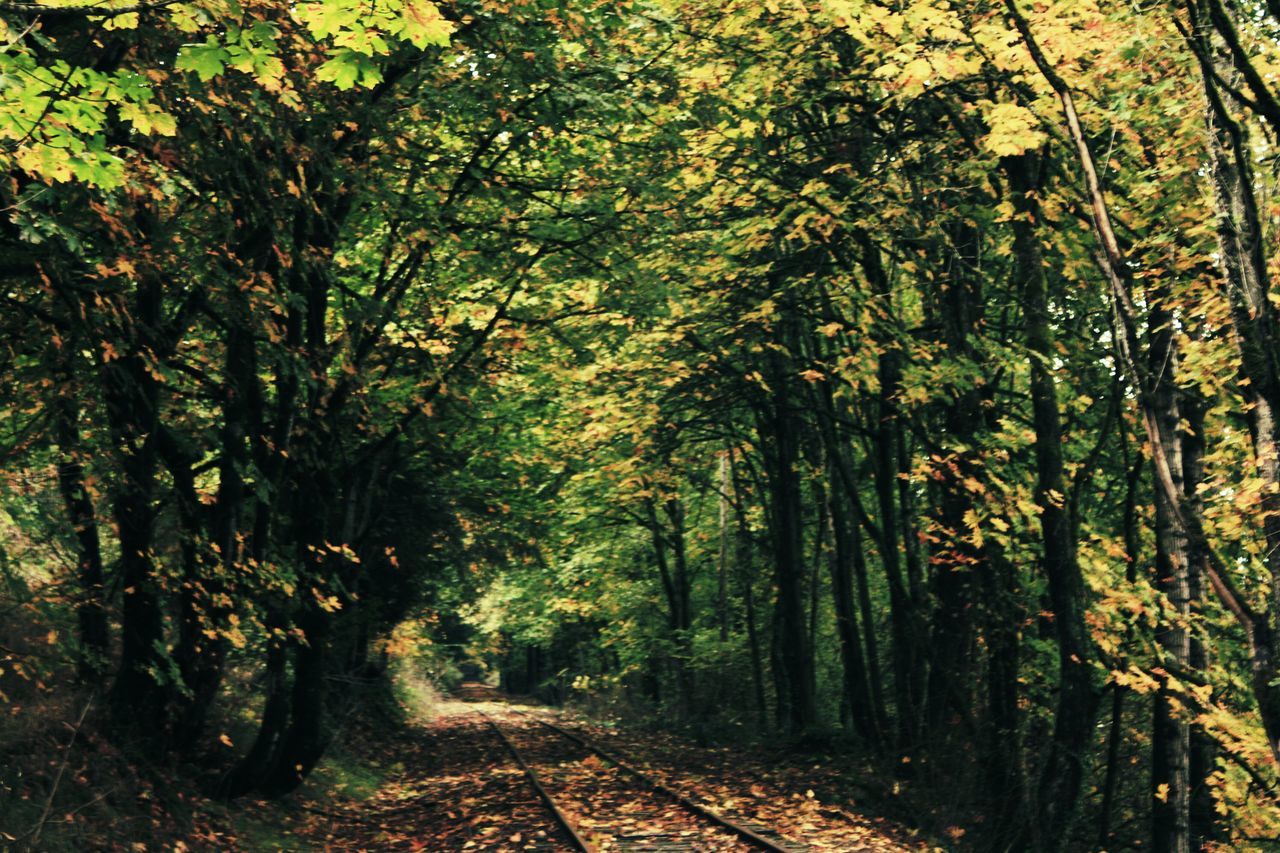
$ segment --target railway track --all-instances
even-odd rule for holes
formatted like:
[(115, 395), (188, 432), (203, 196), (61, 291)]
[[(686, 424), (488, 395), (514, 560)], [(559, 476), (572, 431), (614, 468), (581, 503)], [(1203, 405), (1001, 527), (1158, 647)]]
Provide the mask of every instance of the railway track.
[(522, 770), (548, 810), (554, 815), (572, 848), (590, 853), (620, 851), (770, 851), (774, 853), (801, 853), (809, 848), (781, 839), (770, 828), (730, 819), (686, 797), (579, 734), (517, 712), (514, 720), (500, 720), (480, 710)]

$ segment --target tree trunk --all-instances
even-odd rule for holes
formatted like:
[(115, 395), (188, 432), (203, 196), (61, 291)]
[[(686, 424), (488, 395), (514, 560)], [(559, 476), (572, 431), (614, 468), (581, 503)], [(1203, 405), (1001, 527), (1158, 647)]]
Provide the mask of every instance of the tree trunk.
[(766, 692), (762, 650), (757, 625), (757, 621), (752, 582), (750, 577), (744, 577), (742, 583), (745, 614), (750, 652), (754, 703), (756, 711), (757, 726), (762, 730), (768, 725), (768, 706)]
[(836, 491), (832, 497), (829, 515), (833, 547), (829, 555), (829, 564), (837, 633), (843, 667), (843, 681), (845, 697), (856, 732), (872, 750), (877, 751), (881, 748), (880, 721), (875, 711), (868, 685), (867, 667), (858, 627), (854, 599), (854, 581), (852, 564), (860, 544), (855, 538), (858, 524), (846, 507), (839, 504)]
[[(77, 577), (79, 584), (77, 611), (80, 647), (77, 666), (80, 678), (87, 683), (95, 683), (101, 679), (107, 666), (110, 649), (104, 586), (104, 572), (96, 511), (89, 491), (82, 459), (84, 452), (80, 442), (79, 411), (71, 387), (64, 387), (53, 405), (56, 437), (59, 448), (58, 481), (66, 512), (74, 530), (77, 544)], [(64, 381), (70, 382), (69, 367)]]
[(330, 692), (327, 682), (331, 666), (331, 618), (310, 603), (297, 622), (306, 639), (294, 645), (293, 685), (290, 698), (290, 713), (288, 726), (279, 740), (278, 748), (259, 790), (271, 797), (282, 796), (296, 789), (319, 761), (328, 745), (331, 734), (328, 724)]
[[(1111, 821), (1121, 766), (1120, 747), (1126, 690), (1117, 683), (1113, 693), (1106, 765), (1104, 777), (1098, 843), (1099, 849), (1108, 849), (1111, 845)], [(1122, 421), (1120, 429), (1124, 463), (1128, 471), (1122, 525), (1126, 559), (1126, 583), (1131, 590), (1137, 582), (1137, 567), (1139, 555), (1138, 512), (1138, 487), (1142, 479), (1144, 464), (1140, 456), (1130, 466), (1127, 440)], [(1127, 646), (1133, 629), (1128, 627), (1122, 648)]]
[[(900, 390), (902, 355), (888, 330), (876, 329), (876, 339), (881, 351), (878, 362), (879, 396), (875, 403), (876, 424), (873, 441), (872, 474), (878, 503), (880, 528), (877, 542), (889, 592), (890, 606), (891, 660), (893, 672), (895, 710), (897, 717), (897, 749), (904, 757), (913, 754), (920, 735), (921, 715), (927, 689), (927, 658), (924, 647), (927, 630), (920, 607), (925, 597), (922, 577), (909, 577), (910, 589), (904, 581), (899, 555), (900, 542), (910, 555), (911, 521), (906, 515), (899, 518), (898, 489), (905, 482), (899, 477), (902, 446), (902, 428), (893, 397)], [(886, 312), (893, 298), (890, 283), (883, 266), (879, 247), (864, 232), (858, 232), (859, 260), (875, 297), (883, 302)], [(908, 559), (909, 568), (919, 569), (919, 564)], [(870, 624), (864, 609), (864, 630)], [(868, 526), (868, 531), (874, 538), (877, 533)], [(864, 514), (860, 514), (864, 524), (869, 521)], [(849, 495), (850, 500), (857, 501), (857, 495)]]
[(139, 284), (134, 309), (134, 338), (126, 355), (101, 364), (107, 415), (120, 460), (120, 474), (114, 505), (120, 552), (120, 573), (123, 595), (121, 618), (121, 654), (117, 674), (108, 699), (114, 728), (127, 739), (158, 748), (162, 741), (155, 734), (165, 731), (168, 692), (157, 678), (168, 669), (163, 616), (152, 557), (155, 512), (154, 501), (159, 393), (148, 362), (155, 350), (149, 336), (159, 326), (162, 292), (158, 282), (150, 280)]
[(173, 436), (162, 427), (159, 436), (159, 452), (165, 460), (174, 484), (174, 498), (179, 529), (183, 583), (179, 594), (178, 637), (174, 658), (185, 689), (176, 702), (172, 741), (179, 750), (189, 750), (197, 745), (220, 681), (225, 640), (217, 632), (221, 626), (213, 615), (222, 608), (214, 603), (215, 579), (207, 576), (207, 561), (201, 551), (201, 541), (204, 535), (203, 519), (193, 466), (197, 460), (178, 446)]
[(1038, 162), (1031, 154), (1005, 160), (1014, 202), (1015, 272), (1024, 293), (1026, 343), (1031, 356), (1030, 388), (1036, 439), (1037, 484), (1036, 497), (1041, 514), (1042, 567), (1047, 580), (1054, 616), (1059, 662), (1059, 690), (1052, 743), (1041, 776), (1036, 822), (1049, 846), (1059, 846), (1073, 815), (1084, 772), (1083, 761), (1091, 742), (1096, 696), (1090, 672), (1092, 648), (1084, 618), (1086, 608), (1085, 587), (1078, 561), (1074, 528), (1066, 498), (1061, 421), (1052, 363), (1055, 353), (1049, 314), (1048, 284), (1034, 224), (1042, 220), (1036, 198)]
[(190, 579), (183, 597), (187, 607), (183, 622), (185, 632), (180, 659), (190, 695), (179, 721), (180, 742), (189, 747), (196, 743), (221, 684), (228, 643), (226, 635), (233, 608), (228, 605), (233, 581), (243, 567), (246, 543), (242, 523), (246, 489), (243, 471), (248, 467), (249, 451), (246, 440), (260, 430), (261, 401), (254, 336), (248, 325), (250, 310), (242, 294), (236, 293), (231, 296), (229, 327), (227, 333), (223, 389), (219, 485), (209, 532), (219, 560), (215, 563), (196, 562), (197, 567), (205, 568), (200, 577)]
[[(1092, 222), (1099, 244), (1098, 260), (1105, 277), (1117, 323), (1117, 352), (1138, 391), (1145, 433), (1153, 446), (1158, 488), (1171, 507), (1178, 529), (1211, 557), (1204, 569), (1210, 586), (1244, 631), (1249, 642), (1253, 692), (1273, 757), (1280, 762), (1280, 637), (1275, 614), (1280, 611), (1280, 488), (1264, 490), (1266, 555), (1272, 579), (1267, 612), (1257, 612), (1235, 587), (1224, 562), (1207, 547), (1203, 521), (1197, 513), (1181, 511), (1181, 496), (1161, 451), (1160, 409), (1153, 403), (1153, 381), (1137, 355), (1138, 345), (1131, 288), (1132, 272), (1119, 247), (1093, 156), (1076, 111), (1070, 87), (1049, 63), (1014, 0), (1006, 0), (1006, 10), (1038, 69), (1057, 94), (1084, 175)], [(1242, 254), (1261, 257), (1261, 230), (1249, 227), (1260, 223), (1249, 180), (1242, 179), (1250, 165), (1241, 130), (1222, 107), (1209, 52), (1197, 34), (1203, 32), (1192, 2), (1191, 42), (1201, 63), (1201, 76), (1209, 100), (1211, 159), (1213, 163), (1219, 211), (1223, 264), (1244, 377), (1249, 380), (1245, 393), (1266, 404), (1251, 406), (1246, 413), (1254, 444), (1255, 465), (1265, 484), (1280, 486), (1280, 424), (1273, 415), (1280, 410), (1280, 371), (1276, 363), (1280, 335), (1269, 299), (1264, 266), (1238, 264)]]
[[(926, 718), (934, 736), (970, 738), (968, 732), (975, 717), (977, 677), (975, 664), (981, 660), (977, 646), (978, 588), (993, 570), (987, 551), (970, 533), (969, 520), (978, 499), (971, 484), (980, 478), (981, 462), (976, 450), (983, 421), (983, 387), (967, 378), (948, 389), (942, 415), (947, 443), (954, 448), (936, 462), (934, 473), (941, 492), (935, 519), (940, 529), (940, 540), (931, 557), (935, 604), (930, 642), (930, 666)], [(940, 286), (936, 320), (948, 357), (979, 360), (972, 340), (983, 321), (982, 282), (976, 274), (980, 237), (971, 224), (948, 224), (953, 256), (949, 261), (953, 273)], [(965, 752), (973, 745), (961, 741), (954, 746)], [(999, 602), (984, 602), (989, 609)]]
[[(1209, 842), (1216, 840), (1216, 805), (1207, 779), (1216, 769), (1216, 741), (1199, 726), (1193, 726), (1190, 735), (1190, 751), (1188, 765), (1190, 850), (1199, 851)], [(1199, 514), (1202, 503), (1197, 490), (1203, 481), (1204, 427), (1204, 402), (1197, 391), (1188, 391), (1182, 397), (1181, 416), (1188, 427), (1182, 436), (1185, 500)], [(1203, 572), (1206, 556), (1193, 542), (1188, 545), (1188, 585), (1191, 616), (1196, 617), (1203, 600), (1204, 590)], [(1206, 673), (1208, 661), (1202, 630), (1195, 619), (1189, 626), (1189, 669), (1195, 675)]]
[(1248, 404), (1246, 412), (1253, 444), (1255, 469), (1264, 484), (1261, 494), (1266, 561), (1270, 573), (1269, 608), (1265, 614), (1250, 612), (1241, 617), (1249, 634), (1254, 692), (1273, 755), (1280, 762), (1280, 579), (1280, 417), (1280, 320), (1271, 299), (1262, 220), (1253, 188), (1251, 152), (1244, 125), (1232, 118), (1217, 83), (1217, 75), (1235, 76), (1222, 63), (1212, 41), (1201, 33), (1199, 22), (1208, 16), (1219, 33), (1229, 33), (1232, 24), (1221, 7), (1211, 5), (1207, 16), (1194, 1), (1188, 4), (1206, 98), (1206, 118), (1209, 151), (1213, 168), (1218, 234), (1224, 287), (1231, 307), (1235, 339), (1241, 355), (1242, 392)]
[(697, 703), (692, 667), (693, 647), (691, 601), (691, 581), (687, 559), (684, 508), (679, 498), (671, 497), (664, 503), (664, 512), (670, 525), (673, 562), (673, 582), (676, 598), (675, 623), (676, 669), (682, 716), (688, 720), (700, 715), (700, 707)]
[(768, 726), (768, 711), (762, 649), (757, 624), (754, 590), (754, 565), (752, 540), (745, 509), (745, 494), (740, 484), (736, 467), (730, 465), (730, 473), (733, 483), (737, 516), (735, 528), (735, 570), (741, 587), (751, 663), (753, 695), (757, 727), (762, 731)]
[(873, 477), (878, 504), (881, 541), (879, 551), (889, 593), (894, 695), (898, 726), (897, 745), (902, 755), (910, 755), (918, 742), (920, 710), (926, 690), (924, 683), (927, 671), (921, 648), (923, 626), (919, 626), (912, 596), (904, 582), (899, 556), (899, 543), (903, 541), (897, 511), (898, 462), (896, 448), (901, 433), (892, 397), (899, 385), (901, 354), (890, 349), (880, 356), (879, 375), (881, 388), (873, 460)]
[[(837, 427), (837, 405), (831, 381), (825, 381), (815, 386), (813, 395), (827, 478), (832, 485), (828, 510), (832, 523), (832, 537), (835, 550), (831, 562), (837, 627), (845, 669), (846, 703), (854, 722), (858, 723), (855, 698), (861, 690), (857, 672), (861, 672), (870, 689), (870, 713), (863, 735), (874, 750), (881, 749), (889, 730), (875, 629), (875, 618), (871, 604), (860, 518), (866, 515), (861, 503), (850, 444)], [(845, 629), (853, 625), (852, 641), (856, 644), (859, 640), (853, 590), (855, 581), (857, 589), (857, 604), (861, 614), (861, 644), (853, 647), (862, 665), (848, 657)], [(878, 532), (882, 538), (893, 534), (882, 527)], [(841, 614), (845, 605), (849, 608), (846, 616)], [(835, 314), (828, 312), (825, 319), (831, 319)], [(821, 356), (815, 343), (813, 350)], [(824, 361), (829, 364), (829, 357), (822, 356)]]
[(730, 637), (729, 604), (728, 594), (731, 540), (729, 517), (731, 509), (729, 496), (731, 455), (728, 450), (720, 456), (718, 465), (719, 507), (718, 523), (719, 545), (717, 564), (717, 619), (720, 643), (727, 643)]
[[(217, 788), (218, 796), (228, 799), (239, 797), (259, 788), (266, 782), (289, 719), (290, 699), (286, 669), (287, 663), (287, 651), (282, 641), (274, 639), (269, 642), (266, 666), (266, 685), (264, 705), (258, 731), (252, 746), (243, 759), (219, 781)], [(279, 615), (268, 612), (267, 627), (277, 626), (282, 621)]]
[(881, 734), (882, 744), (891, 729), (885, 701), (879, 649), (876, 632), (875, 612), (871, 601), (864, 543), (860, 525), (850, 520), (850, 543), (867, 664), (867, 670), (877, 728)]
[[(1180, 702), (1164, 683), (1155, 697), (1152, 742), (1152, 806), (1153, 848), (1159, 853), (1190, 853), (1189, 822), (1190, 783), (1189, 776), (1190, 730), (1185, 715), (1179, 712)], [(1171, 612), (1157, 629), (1157, 638), (1166, 662), (1183, 671), (1190, 665), (1190, 646), (1188, 629), (1190, 597), (1187, 538), (1175, 520), (1175, 505), (1157, 488), (1155, 503), (1156, 559), (1154, 584), (1167, 598)], [(1185, 495), (1177, 382), (1177, 356), (1169, 292), (1161, 285), (1151, 294), (1149, 369), (1157, 380), (1151, 396), (1167, 466), (1180, 495)]]
[(802, 499), (799, 474), (796, 468), (799, 457), (799, 426), (792, 408), (794, 404), (789, 386), (792, 379), (776, 368), (774, 395), (764, 419), (769, 448), (765, 452), (770, 508), (769, 517), (778, 594), (776, 646), (782, 686), (786, 697), (785, 728), (793, 734), (800, 734), (816, 723), (816, 705), (811, 671), (813, 664), (807, 648), (804, 584), (806, 573), (804, 562)]
[(681, 719), (688, 719), (694, 708), (692, 676), (688, 666), (691, 649), (687, 647), (689, 641), (688, 618), (689, 600), (688, 575), (684, 550), (683, 512), (677, 499), (667, 499), (663, 504), (664, 515), (671, 526), (670, 532), (658, 514), (656, 499), (647, 499), (645, 503), (648, 527), (659, 575), (668, 607), (668, 625), (675, 650), (669, 661), (676, 681), (677, 713)]

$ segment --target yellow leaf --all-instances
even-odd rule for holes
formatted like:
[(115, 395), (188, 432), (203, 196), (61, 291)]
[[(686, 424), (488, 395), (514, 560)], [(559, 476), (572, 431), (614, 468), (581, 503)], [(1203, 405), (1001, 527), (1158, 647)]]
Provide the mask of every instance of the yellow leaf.
[(990, 131), (983, 141), (983, 146), (990, 152), (999, 156), (1015, 156), (1039, 147), (1047, 140), (1047, 136), (1039, 129), (1039, 121), (1033, 112), (1017, 104), (1009, 103), (1002, 103), (991, 106), (984, 117)]
[(410, 0), (403, 6), (403, 34), (415, 47), (424, 48), (429, 45), (448, 46), (454, 27), (453, 23), (444, 18), (434, 4), (425, 0)]
[(851, 28), (857, 20), (863, 4), (852, 0), (822, 0), (821, 7), (834, 21), (839, 26)]

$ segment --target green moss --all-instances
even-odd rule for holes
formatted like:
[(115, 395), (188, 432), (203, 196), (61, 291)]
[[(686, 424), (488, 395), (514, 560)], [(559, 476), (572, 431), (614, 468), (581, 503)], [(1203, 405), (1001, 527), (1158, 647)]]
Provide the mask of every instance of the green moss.
[(330, 802), (338, 799), (353, 800), (358, 802), (369, 800), (388, 780), (389, 770), (356, 755), (336, 745), (328, 751), (320, 764), (308, 778), (300, 793), (302, 797), (320, 802)]

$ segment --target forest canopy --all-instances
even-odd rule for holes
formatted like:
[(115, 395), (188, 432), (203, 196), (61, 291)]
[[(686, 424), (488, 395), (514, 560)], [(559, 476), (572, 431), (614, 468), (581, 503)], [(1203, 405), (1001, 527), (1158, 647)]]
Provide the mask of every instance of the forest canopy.
[[(1280, 265), (1280, 4), (1247, 0), (981, 2), (845, 0), (101, 0), (5, 0), (0, 12), (0, 695), (18, 714), (92, 695), (94, 724), (127, 755), (192, 775), (212, 797), (285, 796), (320, 762), (361, 685), (385, 679), (394, 661), (491, 671), (511, 690), (584, 703), (709, 738), (839, 742), (847, 758), (980, 849), (1270, 849), (1280, 832), (1280, 300), (1269, 281)], [(22, 753), (19, 727), (0, 730), (0, 756)], [(232, 747), (224, 720), (252, 717)], [(0, 799), (28, 783), (0, 774)]]

